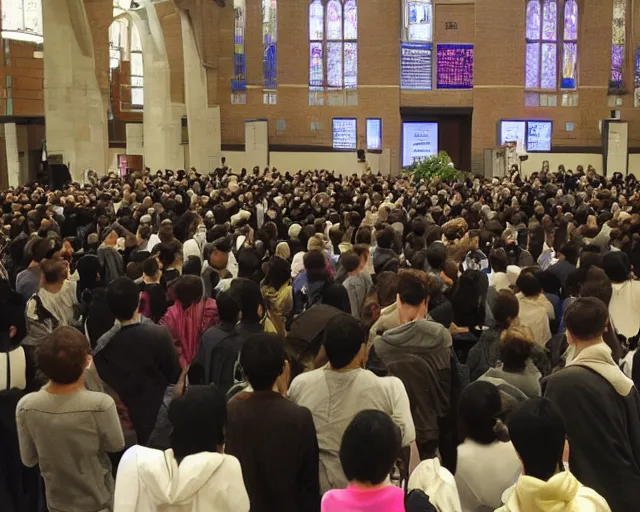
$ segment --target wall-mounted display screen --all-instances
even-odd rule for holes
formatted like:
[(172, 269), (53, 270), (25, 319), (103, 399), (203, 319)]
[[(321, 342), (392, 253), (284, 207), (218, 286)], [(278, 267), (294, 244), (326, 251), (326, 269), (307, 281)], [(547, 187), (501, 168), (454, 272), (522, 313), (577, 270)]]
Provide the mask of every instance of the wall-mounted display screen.
[(404, 168), (415, 162), (427, 158), (438, 153), (438, 122), (403, 122), (403, 155), (402, 160)]
[(402, 43), (401, 48), (401, 88), (409, 90), (431, 90), (433, 78), (432, 55), (432, 44), (428, 43)]
[(551, 150), (552, 142), (552, 121), (528, 121), (527, 132), (527, 142), (526, 147), (528, 152), (546, 152)]
[(512, 121), (502, 120), (500, 127), (500, 144), (504, 145), (510, 142), (518, 142), (522, 140), (523, 144), (526, 140), (526, 121)]
[(382, 119), (378, 118), (371, 118), (366, 120), (366, 142), (367, 150), (382, 150)]
[(333, 149), (350, 150), (357, 150), (357, 118), (333, 118)]
[(553, 125), (552, 121), (544, 120), (533, 120), (500, 120), (498, 128), (498, 145), (504, 145), (510, 142), (521, 142), (523, 147), (528, 152), (549, 152), (552, 148), (552, 131)]

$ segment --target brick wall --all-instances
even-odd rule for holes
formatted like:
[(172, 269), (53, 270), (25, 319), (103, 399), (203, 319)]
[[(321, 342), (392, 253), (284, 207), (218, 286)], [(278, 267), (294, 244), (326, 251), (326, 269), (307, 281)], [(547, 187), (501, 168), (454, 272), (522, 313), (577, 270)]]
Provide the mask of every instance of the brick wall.
[(0, 115), (39, 116), (44, 115), (43, 82), (44, 73), (43, 64), (43, 59), (34, 58), (34, 51), (38, 49), (35, 44), (17, 41), (4, 40), (0, 46), (1, 53), (0, 58)]

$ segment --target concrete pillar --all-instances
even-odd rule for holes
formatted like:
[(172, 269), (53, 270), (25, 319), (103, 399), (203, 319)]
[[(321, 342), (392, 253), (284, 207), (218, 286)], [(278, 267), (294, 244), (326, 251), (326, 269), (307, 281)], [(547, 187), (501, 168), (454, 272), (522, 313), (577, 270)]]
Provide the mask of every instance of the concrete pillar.
[(46, 135), (49, 154), (63, 154), (64, 162), (69, 164), (72, 177), (76, 180), (81, 180), (85, 169), (93, 169), (100, 174), (106, 173), (108, 161), (108, 128), (106, 111), (96, 76), (93, 43), (83, 0), (47, 0), (42, 3), (44, 36), (46, 43), (44, 54), (44, 88)]
[(198, 52), (194, 31), (188, 16), (185, 11), (180, 11), (182, 31), (184, 62), (185, 98), (189, 139), (188, 151), (189, 155), (189, 167), (195, 167), (200, 173), (208, 173), (219, 165), (221, 153), (221, 135), (220, 112), (219, 106), (209, 107), (208, 102), (206, 72)]
[(7, 164), (8, 186), (15, 187), (21, 185), (20, 180), (20, 166), (17, 128), (16, 123), (4, 123)]

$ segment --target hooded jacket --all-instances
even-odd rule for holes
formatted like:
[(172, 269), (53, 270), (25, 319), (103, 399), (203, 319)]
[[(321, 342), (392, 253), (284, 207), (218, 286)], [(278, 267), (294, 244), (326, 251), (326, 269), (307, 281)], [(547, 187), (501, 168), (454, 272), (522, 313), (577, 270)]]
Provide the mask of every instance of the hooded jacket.
[(172, 450), (162, 451), (138, 446), (134, 446), (123, 455), (118, 469), (114, 501), (114, 512), (249, 512), (249, 500), (244, 484), (240, 463), (235, 457), (218, 453), (204, 452), (188, 456), (179, 465)]
[(438, 323), (428, 320), (417, 320), (389, 330), (374, 341), (375, 352), (393, 375), (398, 377), (403, 381), (410, 401), (412, 414), (416, 429), (416, 438), (418, 445), (439, 439), (439, 419), (445, 417), (449, 410), (452, 384), (451, 355), (452, 339), (448, 330)]
[(591, 489), (582, 485), (571, 472), (565, 471), (557, 474), (547, 481), (528, 476), (521, 476), (514, 487), (504, 493), (510, 495), (505, 505), (496, 512), (611, 512), (604, 498)]
[(392, 249), (388, 249), (379, 247), (376, 247), (372, 257), (375, 273), (378, 274), (384, 271), (388, 271), (397, 272), (399, 268), (399, 263), (400, 263), (398, 254)]

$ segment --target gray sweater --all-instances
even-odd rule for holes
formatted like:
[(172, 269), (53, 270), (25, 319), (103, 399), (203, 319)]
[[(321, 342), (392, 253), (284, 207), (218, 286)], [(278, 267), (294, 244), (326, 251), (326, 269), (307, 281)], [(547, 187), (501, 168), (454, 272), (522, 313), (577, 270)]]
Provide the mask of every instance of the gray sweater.
[(43, 390), (24, 396), (17, 405), (16, 413), (21, 459), (26, 466), (31, 467), (38, 465), (45, 483), (47, 504), (50, 512), (94, 512), (110, 510), (114, 485), (111, 473), (111, 464), (106, 452), (118, 452), (124, 448), (124, 439), (114, 400), (107, 395), (82, 389), (68, 395), (55, 395)]

